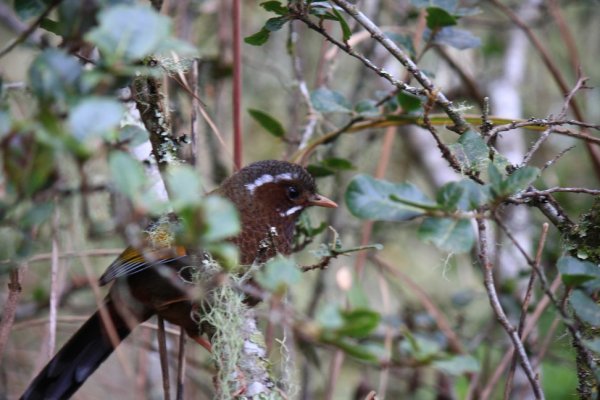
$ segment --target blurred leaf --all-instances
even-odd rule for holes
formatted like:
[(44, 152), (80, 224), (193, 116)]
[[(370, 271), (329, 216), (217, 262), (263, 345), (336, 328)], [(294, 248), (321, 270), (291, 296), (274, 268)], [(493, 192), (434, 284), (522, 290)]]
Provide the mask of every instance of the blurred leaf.
[(475, 358), (469, 355), (458, 355), (447, 359), (434, 361), (433, 365), (437, 368), (448, 374), (455, 376), (459, 376), (465, 373), (469, 372), (474, 373), (479, 372), (480, 368), (479, 363)]
[(277, 294), (283, 294), (287, 288), (296, 284), (301, 281), (302, 274), (293, 261), (282, 256), (278, 256), (271, 260), (257, 273), (256, 278), (257, 282), (265, 289)]
[(352, 285), (349, 291), (347, 292), (348, 302), (352, 310), (353, 309), (367, 309), (369, 306), (369, 299), (361, 283), (361, 281), (357, 274), (353, 274)]
[(204, 239), (207, 241), (218, 241), (233, 237), (240, 232), (240, 222), (238, 212), (234, 205), (228, 200), (218, 196), (212, 195), (205, 198), (203, 202), (203, 213), (206, 230), (204, 233)]
[(472, 48), (477, 48), (481, 46), (481, 39), (470, 32), (470, 31), (453, 27), (444, 27), (435, 33), (434, 42), (438, 44), (447, 45), (455, 48), (461, 50)]
[(419, 228), (418, 234), (420, 239), (426, 242), (431, 242), (439, 248), (450, 253), (462, 253), (470, 251), (475, 241), (475, 235), (469, 219), (435, 218), (431, 217), (425, 219)]
[(35, 227), (40, 225), (45, 222), (51, 217), (54, 210), (54, 203), (50, 201), (39, 203), (34, 203), (27, 211), (22, 217), (20, 221), (20, 226), (27, 229)]
[(448, 26), (456, 25), (458, 20), (447, 11), (442, 8), (434, 7), (428, 7), (427, 10), (427, 17), (426, 15), (427, 26), (429, 29), (434, 30)]
[(270, 36), (270, 33), (281, 29), (290, 19), (286, 16), (281, 16), (268, 19), (265, 23), (261, 30), (252, 35), (248, 36), (244, 38), (245, 43), (256, 46), (260, 46), (267, 42)]
[(66, 102), (69, 97), (79, 93), (79, 82), (82, 72), (81, 64), (73, 57), (60, 50), (52, 49), (47, 49), (40, 53), (32, 63), (29, 70), (29, 83), (34, 94), (43, 102), (58, 102), (62, 103)]
[(336, 334), (358, 338), (363, 338), (369, 335), (378, 325), (381, 318), (380, 314), (374, 311), (366, 309), (357, 309), (350, 311), (345, 311), (341, 313), (343, 320), (343, 325), (336, 330)]
[(453, 154), (460, 163), (463, 169), (468, 170), (479, 171), (489, 163), (490, 150), (481, 136), (477, 132), (470, 130), (461, 135), (457, 142), (449, 146)]
[(280, 1), (266, 1), (261, 3), (260, 2), (260, 6), (264, 8), (267, 11), (275, 13), (279, 15), (284, 15), (288, 13), (288, 9), (285, 6), (284, 7)]
[(370, 99), (366, 99), (358, 102), (355, 107), (355, 112), (360, 115), (367, 118), (379, 116), (381, 114), (376, 104), (376, 101)]
[(506, 180), (505, 186), (506, 194), (512, 194), (525, 189), (534, 181), (539, 177), (540, 171), (539, 169), (535, 167), (526, 166), (517, 169), (508, 176)]
[(352, 35), (352, 32), (348, 24), (345, 20), (344, 18), (337, 9), (336, 7), (332, 7), (331, 9), (333, 13), (336, 17), (340, 24), (343, 36), (343, 41), (345, 42), (349, 40)]
[(311, 102), (316, 110), (322, 113), (351, 113), (351, 106), (347, 99), (345, 99), (343, 95), (338, 92), (325, 88), (319, 88), (311, 93)]
[(275, 17), (267, 20), (264, 26), (264, 29), (269, 30), (267, 31), (272, 32), (280, 30), (289, 20), (289, 18), (285, 17)]
[(239, 256), (239, 251), (238, 247), (231, 243), (225, 242), (217, 242), (213, 243), (209, 243), (204, 245), (205, 250), (209, 252), (212, 257), (216, 260), (219, 265), (224, 268), (228, 271), (232, 271), (239, 267), (240, 267)]
[(111, 98), (99, 97), (90, 97), (84, 99), (74, 107), (69, 115), (68, 123), (71, 131), (76, 138), (81, 141), (85, 141), (89, 138), (105, 135), (108, 131), (117, 127), (124, 113), (124, 108), (119, 102)]
[(0, 110), (0, 140), (6, 136), (9, 132), (11, 128), (12, 124), (12, 120), (11, 116), (9, 112), (5, 110)]
[(494, 164), (490, 163), (488, 169), (488, 173), (490, 181), (490, 185), (494, 195), (501, 198), (509, 196), (526, 188), (537, 178), (540, 172), (538, 168), (526, 166), (518, 169), (504, 179)]
[(192, 167), (188, 165), (170, 165), (167, 170), (166, 179), (167, 186), (169, 189), (169, 195), (174, 210), (177, 211), (187, 207), (196, 207), (202, 204), (202, 198), (203, 196), (201, 184), (197, 171)]
[(464, 179), (457, 182), (451, 182), (445, 185), (438, 191), (436, 200), (441, 207), (447, 211), (454, 211), (458, 210), (467, 211), (473, 210), (480, 206), (487, 201), (487, 195), (482, 186), (469, 179)]
[(578, 286), (588, 281), (600, 278), (600, 267), (597, 265), (587, 261), (583, 261), (571, 256), (565, 256), (558, 259), (557, 266), (564, 284), (568, 286)]
[(600, 326), (600, 306), (593, 300), (584, 292), (580, 290), (576, 289), (570, 294), (569, 301), (575, 312), (580, 319), (588, 323), (593, 326)]
[(127, 153), (120, 151), (112, 151), (109, 156), (109, 165), (112, 181), (115, 185), (116, 189), (131, 199), (135, 199), (138, 195), (146, 183), (146, 176), (142, 165), (135, 159)]
[(42, 128), (34, 132), (16, 132), (8, 136), (3, 140), (2, 147), (2, 164), (5, 182), (8, 186), (14, 188), (20, 196), (28, 197), (48, 187), (54, 182), (56, 177), (55, 161), (55, 151), (45, 140), (40, 139), (47, 134)]
[(335, 174), (337, 170), (351, 170), (355, 168), (350, 161), (345, 159), (332, 157), (333, 158), (327, 158), (323, 160), (317, 164), (311, 164), (307, 166), (307, 169), (314, 178), (329, 176)]
[(319, 308), (316, 315), (316, 319), (320, 326), (327, 330), (334, 330), (343, 326), (344, 320), (339, 309), (338, 305), (332, 302), (327, 302)]
[(255, 109), (248, 109), (249, 114), (264, 128), (275, 137), (283, 137), (285, 133), (285, 130), (279, 121), (274, 118), (268, 114), (259, 110)]
[(14, 0), (14, 9), (18, 16), (22, 20), (27, 20), (33, 17), (36, 17), (42, 14), (48, 7), (52, 2), (52, 0)]
[(120, 127), (118, 137), (121, 142), (126, 142), (132, 146), (136, 146), (141, 144), (149, 140), (149, 135), (147, 130), (136, 125), (130, 124)]
[(335, 172), (333, 169), (326, 167), (322, 165), (315, 164), (311, 164), (307, 166), (307, 168), (308, 172), (315, 178), (319, 178), (329, 176), (335, 174)]
[(245, 43), (256, 46), (260, 46), (267, 42), (269, 38), (270, 34), (270, 31), (264, 28), (261, 29), (261, 30), (252, 35), (245, 37), (244, 40)]
[(346, 159), (333, 157), (329, 157), (322, 160), (322, 164), (330, 168), (341, 170), (351, 170), (355, 169), (354, 165), (348, 160)]
[(400, 92), (396, 97), (400, 106), (402, 107), (404, 113), (408, 113), (415, 112), (421, 109), (422, 105), (421, 99), (417, 96), (404, 92)]
[(9, 260), (13, 259), (17, 257), (20, 251), (19, 251), (25, 240), (25, 235), (19, 230), (13, 227), (5, 226), (0, 226), (0, 242), (3, 244), (0, 247), (0, 261)]
[(400, 343), (400, 348), (401, 352), (410, 355), (420, 362), (430, 362), (436, 358), (438, 358), (442, 351), (441, 344), (431, 339), (421, 335), (413, 334), (408, 331), (403, 331), (406, 339)]
[(358, 359), (371, 362), (377, 362), (377, 357), (371, 348), (358, 343), (356, 341), (349, 339), (345, 337), (340, 337), (338, 338), (322, 338), (323, 341), (330, 344), (335, 346), (342, 350), (347, 354)]
[(178, 51), (187, 52), (194, 51), (190, 46), (178, 40), (171, 36), (171, 20), (166, 16), (160, 14), (150, 7), (139, 5), (116, 5), (102, 10), (98, 15), (99, 25), (86, 35), (87, 39), (98, 47), (113, 62), (123, 59), (127, 62), (134, 62), (162, 51), (171, 51), (176, 47)]
[(432, 201), (415, 186), (409, 183), (394, 184), (383, 180), (378, 180), (366, 175), (357, 175), (350, 183), (345, 194), (345, 199), (351, 213), (357, 217), (364, 219), (391, 221), (404, 221), (424, 214), (426, 210), (437, 207), (436, 203)]

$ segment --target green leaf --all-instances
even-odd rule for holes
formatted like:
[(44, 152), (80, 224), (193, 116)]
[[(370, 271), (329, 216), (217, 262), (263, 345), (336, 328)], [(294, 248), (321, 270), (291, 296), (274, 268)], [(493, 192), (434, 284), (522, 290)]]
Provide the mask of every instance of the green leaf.
[(288, 287), (292, 286), (300, 282), (302, 274), (293, 261), (282, 256), (278, 256), (271, 260), (260, 270), (256, 276), (256, 280), (261, 286), (263, 288), (273, 293), (282, 294), (286, 291)]
[(285, 15), (288, 13), (288, 9), (282, 5), (280, 1), (267, 1), (260, 3), (260, 6), (264, 8), (267, 11), (275, 13), (279, 15)]
[(481, 136), (473, 130), (469, 130), (461, 135), (457, 142), (449, 146), (453, 154), (459, 162), (464, 170), (481, 171), (489, 162), (490, 150)]
[(111, 178), (117, 190), (129, 197), (131, 199), (135, 199), (146, 184), (146, 176), (143, 168), (139, 161), (136, 160), (127, 153), (120, 151), (112, 151), (109, 156), (109, 169), (111, 174)]
[(4, 110), (0, 110), (0, 139), (1, 139), (6, 136), (9, 132), (11, 128), (12, 124), (12, 119), (10, 113)]
[(347, 99), (345, 99), (343, 95), (338, 92), (325, 88), (319, 88), (311, 93), (311, 102), (316, 110), (322, 113), (351, 113), (351, 106)]
[(469, 219), (435, 218), (433, 217), (425, 219), (419, 228), (418, 234), (421, 240), (432, 243), (442, 250), (452, 253), (462, 253), (470, 251), (475, 241), (475, 235)]
[[(363, 219), (393, 221), (405, 221), (424, 214), (426, 210), (438, 206), (423, 194), (417, 187), (409, 183), (396, 184), (382, 180), (378, 180), (366, 175), (357, 175), (350, 183), (346, 191), (345, 196), (346, 202), (352, 214)], [(391, 196), (395, 196), (396, 200), (392, 200)], [(400, 203), (399, 199), (407, 200)]]
[(116, 128), (120, 122), (124, 112), (123, 106), (117, 101), (111, 98), (99, 97), (90, 97), (83, 100), (73, 108), (69, 115), (68, 122), (70, 130), (77, 139), (81, 141), (85, 141), (89, 138), (94, 138), (106, 134), (108, 131)]
[(132, 124), (128, 124), (120, 128), (118, 134), (118, 139), (123, 142), (126, 142), (132, 146), (136, 146), (141, 144), (149, 140), (149, 135), (147, 130), (140, 127)]
[(358, 359), (371, 362), (377, 362), (377, 357), (374, 353), (372, 348), (358, 343), (354, 340), (350, 339), (346, 337), (338, 337), (334, 338), (322, 337), (321, 340), (326, 343), (330, 344), (337, 347), (342, 350), (347, 354)]
[(113, 63), (122, 59), (127, 62), (134, 62), (164, 50), (171, 50), (173, 46), (183, 44), (171, 36), (171, 22), (169, 18), (159, 13), (150, 7), (139, 5), (116, 5), (102, 10), (98, 15), (99, 25), (88, 33), (86, 37), (90, 42), (96, 45)]
[(487, 195), (482, 186), (469, 179), (465, 179), (458, 182), (451, 182), (445, 185), (438, 191), (436, 199), (439, 205), (446, 211), (457, 211), (455, 210), (469, 211), (475, 209), (487, 201)]
[(21, 248), (25, 242), (26, 237), (21, 231), (13, 227), (5, 226), (0, 226), (0, 240), (2, 244), (0, 247), (0, 261), (9, 260), (17, 258)]
[(539, 169), (535, 167), (526, 166), (518, 169), (511, 173), (507, 178), (505, 184), (505, 194), (512, 194), (525, 189), (534, 181), (539, 177), (540, 171)]
[(458, 355), (447, 359), (434, 361), (433, 364), (435, 367), (448, 374), (455, 376), (459, 376), (465, 373), (477, 373), (480, 369), (479, 362), (473, 357), (469, 355)]
[(261, 29), (261, 30), (252, 35), (245, 37), (244, 40), (245, 43), (256, 46), (260, 46), (267, 42), (269, 38), (270, 34), (270, 31), (264, 28)]
[(343, 319), (343, 325), (336, 330), (337, 335), (348, 336), (356, 338), (363, 338), (369, 335), (378, 325), (381, 318), (380, 314), (374, 311), (366, 309), (359, 309), (355, 310), (342, 312), (341, 315)]
[(340, 24), (343, 36), (343, 41), (345, 42), (349, 40), (352, 35), (352, 32), (349, 26), (343, 17), (336, 8), (337, 7), (333, 7), (331, 8), (333, 13), (336, 17)]
[(79, 93), (79, 84), (82, 73), (82, 68), (80, 63), (73, 57), (60, 50), (52, 49), (47, 49), (42, 52), (32, 63), (29, 70), (29, 80), (33, 93), (43, 102), (63, 103), (67, 101), (70, 96), (75, 95)]
[(325, 166), (331, 168), (341, 170), (352, 170), (356, 168), (354, 166), (349, 160), (341, 158), (332, 157), (323, 159), (321, 163)]
[(557, 266), (564, 284), (568, 286), (578, 286), (588, 281), (600, 278), (600, 267), (597, 265), (587, 261), (583, 261), (571, 256), (565, 256), (558, 259)]
[(198, 207), (202, 202), (203, 193), (200, 180), (197, 171), (189, 165), (170, 165), (165, 176), (173, 208), (176, 211), (180, 210), (187, 207)]
[(593, 300), (584, 292), (577, 289), (572, 292), (569, 298), (569, 302), (580, 319), (588, 323), (593, 326), (600, 326), (600, 306)]
[(22, 20), (27, 20), (33, 17), (37, 17), (45, 11), (52, 2), (51, 0), (15, 0), (14, 5), (14, 9), (18, 16)]
[(320, 326), (329, 331), (334, 330), (339, 328), (344, 325), (344, 320), (342, 316), (340, 311), (339, 306), (332, 302), (326, 302), (323, 306), (318, 309), (316, 316), (316, 320)]
[(23, 215), (20, 221), (20, 226), (26, 229), (36, 227), (44, 223), (51, 217), (54, 210), (54, 203), (50, 201), (40, 203), (34, 203), (30, 209)]
[(259, 110), (255, 109), (248, 109), (249, 114), (265, 129), (275, 137), (283, 137), (285, 134), (285, 130), (279, 121), (274, 118), (268, 114)]
[(277, 17), (271, 18), (267, 20), (264, 26), (264, 29), (268, 30), (270, 32), (278, 31), (279, 30), (289, 21), (288, 17), (283, 16), (281, 17)]
[(368, 118), (375, 117), (381, 115), (376, 101), (370, 99), (366, 99), (358, 102), (355, 107), (355, 112), (361, 116)]
[(438, 44), (448, 45), (457, 49), (462, 50), (473, 48), (481, 47), (481, 39), (474, 35), (469, 31), (453, 27), (444, 27), (435, 33), (434, 42)]
[(436, 7), (428, 7), (427, 10), (426, 22), (429, 29), (434, 30), (448, 26), (457, 25), (457, 19), (447, 11), (444, 9)]
[(205, 198), (202, 205), (205, 227), (204, 238), (206, 241), (213, 242), (224, 240), (232, 237), (239, 233), (241, 227), (238, 212), (235, 206), (228, 200), (218, 196), (212, 195)]
[(404, 113), (410, 113), (415, 112), (421, 109), (422, 105), (421, 99), (417, 96), (404, 92), (400, 92), (397, 96), (398, 103), (402, 108)]
[(332, 169), (318, 164), (311, 164), (307, 166), (307, 168), (308, 172), (315, 178), (319, 178), (333, 175), (336, 172)]

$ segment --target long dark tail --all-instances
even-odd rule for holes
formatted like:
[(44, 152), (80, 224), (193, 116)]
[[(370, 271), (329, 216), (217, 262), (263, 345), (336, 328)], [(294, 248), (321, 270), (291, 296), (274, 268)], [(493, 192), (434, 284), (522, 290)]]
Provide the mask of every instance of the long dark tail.
[[(114, 347), (108, 334), (100, 312), (96, 311), (70, 339), (44, 368), (33, 381), (22, 396), (21, 400), (31, 400), (46, 399), (55, 400), (68, 398), (74, 394), (85, 381), (113, 351)], [(131, 328), (115, 308), (113, 302), (109, 300), (104, 308), (112, 321), (118, 344), (131, 332)]]

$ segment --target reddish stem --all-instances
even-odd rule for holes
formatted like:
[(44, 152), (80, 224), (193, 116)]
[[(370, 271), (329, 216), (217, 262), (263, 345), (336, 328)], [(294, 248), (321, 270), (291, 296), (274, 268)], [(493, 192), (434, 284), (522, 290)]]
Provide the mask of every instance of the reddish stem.
[(243, 148), (242, 137), (241, 112), (242, 83), (241, 72), (241, 5), (240, 0), (233, 0), (232, 25), (233, 23), (233, 114), (234, 154), (234, 165), (236, 171), (242, 167), (242, 152)]

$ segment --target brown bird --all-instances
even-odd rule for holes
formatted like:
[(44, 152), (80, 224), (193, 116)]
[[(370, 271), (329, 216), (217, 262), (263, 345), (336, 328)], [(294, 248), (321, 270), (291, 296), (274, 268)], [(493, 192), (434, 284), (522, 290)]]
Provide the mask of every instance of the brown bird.
[[(195, 305), (181, 285), (174, 283), (188, 260), (184, 247), (157, 248), (137, 248), (129, 247), (111, 264), (100, 279), (100, 286), (114, 282), (101, 307), (70, 339), (37, 376), (24, 393), (21, 399), (63, 399), (71, 396), (112, 352), (115, 346), (125, 338), (135, 326), (155, 315), (184, 328), (190, 337), (202, 344), (206, 343), (197, 322), (191, 318)], [(256, 261), (263, 262), (277, 253), (290, 254), (295, 224), (301, 212), (309, 206), (337, 207), (336, 203), (317, 193), (314, 179), (305, 169), (298, 165), (280, 161), (269, 160), (254, 163), (242, 169), (223, 182), (213, 193), (229, 199), (238, 210), (241, 222), (241, 232), (229, 240), (239, 247), (241, 265), (249, 265)], [(276, 248), (261, 249), (260, 243), (269, 235), (274, 227), (277, 233)]]

